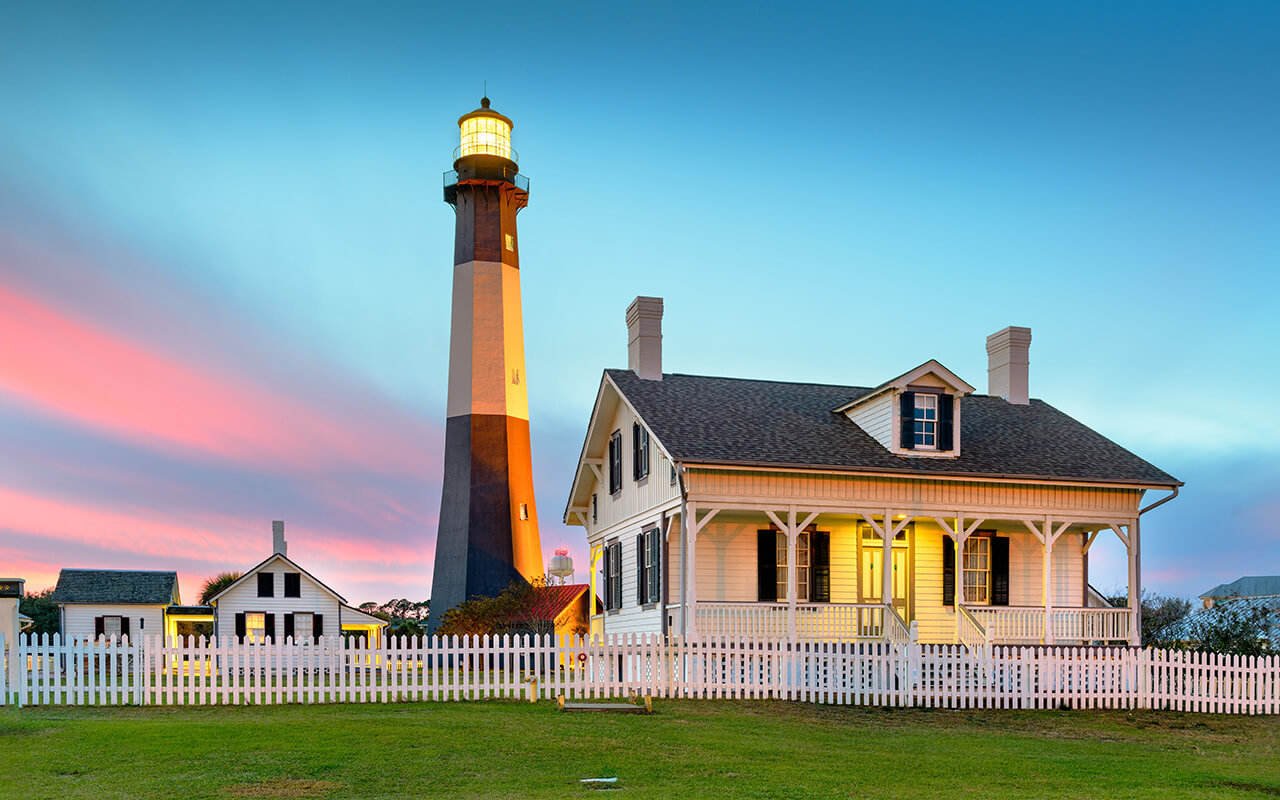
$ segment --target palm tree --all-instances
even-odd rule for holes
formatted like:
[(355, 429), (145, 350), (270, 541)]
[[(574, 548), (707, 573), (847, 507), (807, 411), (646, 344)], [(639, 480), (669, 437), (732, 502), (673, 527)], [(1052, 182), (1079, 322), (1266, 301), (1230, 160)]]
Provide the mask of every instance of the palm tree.
[(211, 598), (242, 577), (242, 573), (238, 571), (226, 571), (207, 579), (202, 586), (199, 599), (201, 605), (207, 605)]

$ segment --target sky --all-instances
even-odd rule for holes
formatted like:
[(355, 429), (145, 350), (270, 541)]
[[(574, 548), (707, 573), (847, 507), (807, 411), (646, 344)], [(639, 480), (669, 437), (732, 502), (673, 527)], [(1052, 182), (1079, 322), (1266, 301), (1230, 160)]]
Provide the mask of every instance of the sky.
[[(440, 196), (463, 114), (476, 107), (486, 84), (495, 109), (509, 116), (532, 196), (519, 221), (533, 458), (544, 552), (567, 545), (585, 576), (585, 537), (559, 522), (602, 369), (626, 365), (625, 307), (636, 294), (663, 296), (666, 371), (873, 386), (933, 357), (985, 390), (984, 336), (1010, 324), (1032, 327), (1031, 391), (1186, 482), (1179, 498), (1143, 518), (1144, 581), (1149, 590), (1190, 596), (1244, 574), (1280, 574), (1280, 314), (1279, 7), (1272, 3), (1123, 2), (750, 4), (34, 3), (0, 0), (0, 573), (27, 578), (30, 591), (53, 585), (59, 567), (175, 569), (189, 601), (207, 575), (250, 567), (270, 553), (270, 520), (285, 519), (291, 555), (352, 602), (429, 596), (442, 466), (454, 214)], [(1123, 547), (1097, 546), (1090, 576), (1101, 590), (1124, 586)]]

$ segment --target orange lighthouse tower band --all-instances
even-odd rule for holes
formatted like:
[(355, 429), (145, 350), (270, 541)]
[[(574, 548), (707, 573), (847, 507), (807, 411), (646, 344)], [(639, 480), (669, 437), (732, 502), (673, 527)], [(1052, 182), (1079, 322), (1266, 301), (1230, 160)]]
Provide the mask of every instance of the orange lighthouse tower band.
[(435, 631), (445, 611), (475, 595), (494, 596), (516, 579), (532, 580), (543, 572), (532, 475), (521, 304), (517, 213), (528, 204), (529, 182), (518, 172), (517, 155), (511, 144), (512, 120), (491, 109), (487, 96), (479, 108), (459, 118), (461, 143), (455, 152), (454, 171), (445, 174), (444, 200), (455, 208), (456, 218), (444, 477), (434, 568), (429, 629)]

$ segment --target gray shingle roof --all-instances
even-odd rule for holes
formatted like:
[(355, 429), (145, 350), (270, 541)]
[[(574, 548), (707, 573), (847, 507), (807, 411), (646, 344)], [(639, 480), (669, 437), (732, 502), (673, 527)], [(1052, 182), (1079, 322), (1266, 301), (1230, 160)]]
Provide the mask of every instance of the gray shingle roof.
[(1257, 597), (1280, 596), (1280, 576), (1246, 576), (1229, 583), (1220, 584), (1199, 597), (1220, 598), (1237, 596), (1242, 597)]
[(1027, 405), (1013, 405), (998, 397), (974, 394), (961, 400), (961, 455), (953, 459), (912, 458), (895, 455), (836, 409), (872, 390), (863, 387), (811, 384), (669, 374), (660, 381), (642, 380), (629, 370), (605, 371), (676, 460), (689, 463), (740, 464), (935, 475), (1011, 476), (1142, 484), (1178, 485), (1182, 482), (1039, 399)]
[(177, 581), (177, 573), (170, 571), (107, 570), (86, 569), (62, 569), (51, 599), (53, 603), (133, 604), (162, 605), (171, 602)]

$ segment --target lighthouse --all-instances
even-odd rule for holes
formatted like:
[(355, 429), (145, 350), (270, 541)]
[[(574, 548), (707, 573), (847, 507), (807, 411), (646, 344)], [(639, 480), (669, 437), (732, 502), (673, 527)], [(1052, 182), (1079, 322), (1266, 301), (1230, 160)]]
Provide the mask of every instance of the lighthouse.
[(529, 181), (519, 173), (517, 152), (511, 147), (512, 120), (490, 108), (490, 99), (483, 97), (479, 108), (459, 118), (460, 138), (452, 171), (445, 173), (444, 199), (456, 213), (444, 477), (434, 564), (429, 630), (435, 631), (444, 612), (475, 595), (494, 596), (515, 580), (530, 580), (543, 574), (532, 474), (521, 302), (517, 213), (528, 204)]

